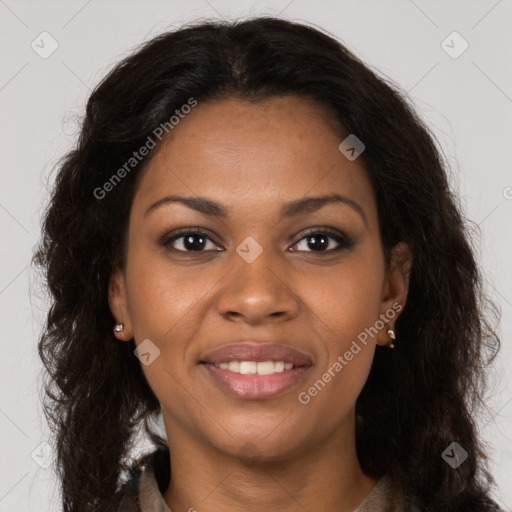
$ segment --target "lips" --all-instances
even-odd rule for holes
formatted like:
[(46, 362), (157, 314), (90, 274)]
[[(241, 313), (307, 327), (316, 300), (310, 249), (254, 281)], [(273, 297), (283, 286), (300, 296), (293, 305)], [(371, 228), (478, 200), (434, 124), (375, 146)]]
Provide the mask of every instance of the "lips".
[(313, 364), (310, 356), (300, 351), (284, 345), (243, 342), (222, 347), (207, 353), (202, 357), (200, 362), (210, 378), (223, 391), (234, 397), (249, 400), (259, 400), (271, 398), (283, 393), (303, 380), (308, 373)]
[(215, 350), (208, 353), (201, 358), (201, 363), (219, 364), (234, 361), (253, 361), (257, 362), (270, 361), (281, 361), (285, 363), (290, 363), (297, 367), (302, 366), (311, 366), (312, 362), (311, 358), (306, 354), (290, 347), (278, 344), (252, 344), (246, 343), (232, 344)]

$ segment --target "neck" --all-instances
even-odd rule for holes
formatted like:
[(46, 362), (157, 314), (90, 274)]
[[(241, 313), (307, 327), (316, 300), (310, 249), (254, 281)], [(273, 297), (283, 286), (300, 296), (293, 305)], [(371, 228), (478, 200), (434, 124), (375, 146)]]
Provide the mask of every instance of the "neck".
[(294, 512), (334, 510), (341, 512), (353, 512), (374, 487), (377, 481), (362, 472), (355, 450), (355, 422), (353, 417), (348, 430), (342, 428), (328, 438), (306, 450), (298, 449), (296, 453), (253, 461), (244, 461), (239, 458), (199, 442), (178, 429), (167, 428), (171, 455), (171, 483), (162, 497), (172, 511), (187, 511), (212, 512), (220, 510), (227, 512), (245, 510), (249, 512), (267, 510), (278, 512)]

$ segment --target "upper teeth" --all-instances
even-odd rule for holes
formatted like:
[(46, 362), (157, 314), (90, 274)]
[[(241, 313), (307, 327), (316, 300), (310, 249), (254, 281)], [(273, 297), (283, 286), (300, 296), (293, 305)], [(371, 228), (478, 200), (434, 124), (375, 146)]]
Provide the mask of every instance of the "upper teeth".
[(293, 363), (286, 363), (282, 361), (266, 361), (262, 362), (248, 361), (231, 361), (217, 364), (214, 366), (237, 373), (244, 374), (248, 374), (269, 375), (275, 373), (279, 373), (293, 368)]

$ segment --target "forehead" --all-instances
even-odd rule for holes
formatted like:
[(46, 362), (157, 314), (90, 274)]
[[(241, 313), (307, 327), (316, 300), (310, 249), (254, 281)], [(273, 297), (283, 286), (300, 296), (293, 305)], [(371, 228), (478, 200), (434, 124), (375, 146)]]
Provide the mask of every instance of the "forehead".
[(242, 212), (263, 204), (270, 209), (279, 207), (281, 203), (309, 195), (319, 195), (323, 193), (340, 193), (364, 204), (370, 217), (375, 211), (373, 191), (365, 169), (360, 160), (350, 161), (339, 151), (338, 146), (347, 135), (326, 108), (313, 102), (294, 97), (277, 97), (255, 102), (237, 99), (229, 99), (200, 103), (176, 125), (164, 140), (144, 172), (134, 202), (134, 207), (148, 205), (166, 194), (179, 194), (209, 196)]

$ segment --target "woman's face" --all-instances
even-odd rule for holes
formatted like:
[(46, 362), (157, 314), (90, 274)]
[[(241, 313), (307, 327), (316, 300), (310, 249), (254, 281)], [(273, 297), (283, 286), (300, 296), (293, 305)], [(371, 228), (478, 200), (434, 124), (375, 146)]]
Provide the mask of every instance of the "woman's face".
[[(360, 158), (350, 161), (338, 148), (345, 136), (319, 105), (289, 96), (254, 103), (233, 99), (200, 104), (176, 125), (146, 169), (135, 195), (129, 221), (127, 255), (124, 273), (118, 272), (111, 281), (110, 302), (114, 317), (126, 325), (120, 339), (134, 338), (140, 347), (142, 367), (150, 385), (161, 404), (170, 445), (184, 435), (229, 454), (280, 458), (310, 448), (343, 432), (353, 432), (355, 402), (368, 376), (376, 344), (390, 344), (385, 322), (393, 326), (406, 297), (407, 279), (399, 269), (385, 269), (374, 192)], [(314, 198), (338, 196), (330, 201)]]

